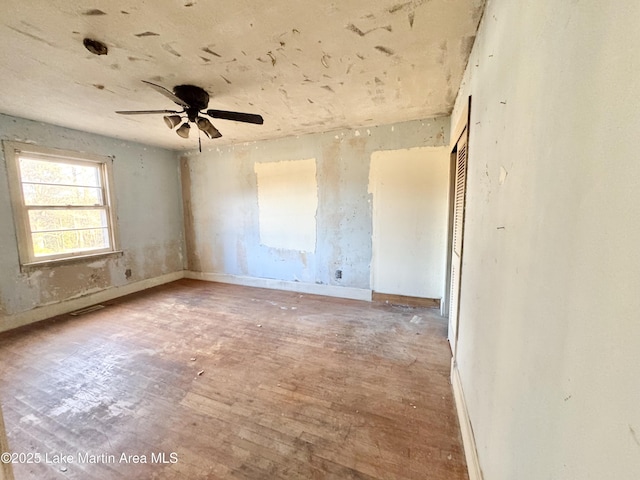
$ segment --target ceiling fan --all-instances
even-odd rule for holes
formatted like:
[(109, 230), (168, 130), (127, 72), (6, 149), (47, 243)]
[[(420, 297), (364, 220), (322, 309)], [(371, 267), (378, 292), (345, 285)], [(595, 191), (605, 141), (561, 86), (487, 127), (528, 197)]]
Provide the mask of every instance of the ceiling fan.
[(263, 124), (263, 117), (256, 114), (210, 109), (206, 110), (209, 102), (209, 95), (204, 89), (191, 85), (178, 85), (173, 88), (173, 92), (159, 85), (144, 80), (142, 81), (183, 108), (181, 111), (171, 110), (115, 111), (115, 113), (126, 115), (151, 114), (165, 114), (164, 119), (166, 125), (172, 129), (181, 124), (175, 131), (182, 138), (188, 138), (190, 130), (189, 123), (193, 123), (210, 138), (218, 138), (222, 135), (204, 115), (214, 118), (254, 124)]

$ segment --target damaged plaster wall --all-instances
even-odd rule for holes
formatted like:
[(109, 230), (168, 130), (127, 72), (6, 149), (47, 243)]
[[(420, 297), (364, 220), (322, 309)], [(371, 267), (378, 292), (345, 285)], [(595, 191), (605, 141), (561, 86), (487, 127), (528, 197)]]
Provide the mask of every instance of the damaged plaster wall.
[(113, 168), (116, 212), (122, 255), (82, 261), (78, 260), (54, 266), (32, 267), (22, 272), (20, 268), (13, 217), (9, 194), (6, 164), (3, 155), (0, 166), (0, 269), (3, 273), (0, 277), (0, 330), (9, 317), (47, 305), (54, 304), (107, 289), (157, 277), (169, 273), (182, 271), (184, 246), (179, 167), (175, 152), (72, 130), (0, 114), (0, 139), (34, 143), (38, 145), (114, 157)]
[[(372, 251), (372, 204), (368, 190), (370, 161), (373, 153), (382, 150), (395, 150), (426, 146), (446, 148), (448, 141), (449, 118), (439, 118), (352, 130), (344, 130), (216, 148), (199, 154), (193, 153), (182, 157), (182, 171), (188, 253), (188, 271), (267, 279), (370, 290), (370, 266)], [(270, 247), (260, 242), (258, 188), (255, 165), (270, 162), (280, 163), (315, 158), (317, 191), (316, 242), (314, 251)]]
[(640, 478), (640, 286), (640, 167), (637, 138), (640, 127), (640, 97), (638, 93), (640, 34), (640, 3), (632, 2), (495, 0), (488, 3), (451, 122), (455, 125), (468, 95), (472, 94), (467, 201), (456, 362), (485, 480), (593, 479), (612, 478), (628, 480)]

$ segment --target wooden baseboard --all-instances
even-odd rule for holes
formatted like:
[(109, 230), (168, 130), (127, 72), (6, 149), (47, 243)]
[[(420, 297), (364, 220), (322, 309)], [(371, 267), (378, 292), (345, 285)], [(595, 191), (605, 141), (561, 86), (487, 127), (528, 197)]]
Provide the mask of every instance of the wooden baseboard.
[(372, 294), (372, 301), (386, 302), (391, 304), (415, 307), (440, 308), (440, 299), (416, 297), (381, 293), (373, 291)]
[(469, 478), (471, 480), (483, 480), (483, 476), (477, 452), (475, 439), (471, 422), (468, 412), (461, 381), (460, 375), (456, 364), (452, 358), (451, 369), (451, 381), (460, 428), (462, 437)]
[(371, 291), (367, 289), (329, 285), (287, 281), (283, 280), (249, 277), (226, 274), (185, 271), (185, 278), (247, 286), (254, 287), (298, 292), (302, 293), (358, 300), (371, 301)]

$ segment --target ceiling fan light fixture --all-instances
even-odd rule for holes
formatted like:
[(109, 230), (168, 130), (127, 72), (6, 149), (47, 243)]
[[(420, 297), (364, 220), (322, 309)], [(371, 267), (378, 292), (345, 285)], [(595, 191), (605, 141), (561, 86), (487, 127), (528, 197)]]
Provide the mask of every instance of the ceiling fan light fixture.
[(214, 127), (208, 119), (201, 117), (199, 117), (196, 122), (198, 128), (206, 134), (210, 138), (218, 138), (222, 136), (218, 130)]
[(172, 129), (176, 127), (180, 123), (182, 119), (179, 115), (172, 115), (168, 116), (163, 116), (164, 121), (168, 128)]
[(189, 135), (190, 130), (190, 126), (187, 121), (186, 123), (185, 121), (176, 131), (176, 133), (181, 137), (186, 139)]

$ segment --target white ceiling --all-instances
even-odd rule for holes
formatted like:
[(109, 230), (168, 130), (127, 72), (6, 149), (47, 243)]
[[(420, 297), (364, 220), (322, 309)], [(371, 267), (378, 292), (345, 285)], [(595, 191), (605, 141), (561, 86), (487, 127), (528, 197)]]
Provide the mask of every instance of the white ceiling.
[[(264, 125), (251, 125), (222, 120), (213, 121), (224, 137), (205, 141), (214, 144), (233, 143), (332, 130), (336, 128), (370, 126), (449, 114), (464, 70), (485, 0), (305, 0), (235, 1), (193, 0), (3, 0), (0, 4), (0, 112), (44, 122), (173, 149), (194, 149), (197, 145), (197, 128), (191, 131), (192, 138), (184, 140), (166, 127), (160, 115), (124, 116), (113, 113), (117, 110), (179, 109), (175, 104), (140, 81), (151, 81), (170, 89), (177, 84), (195, 84), (207, 90), (211, 97), (209, 108), (259, 113), (266, 119)], [(94, 56), (82, 46), (85, 36), (99, 40), (110, 48), (107, 56)]]

